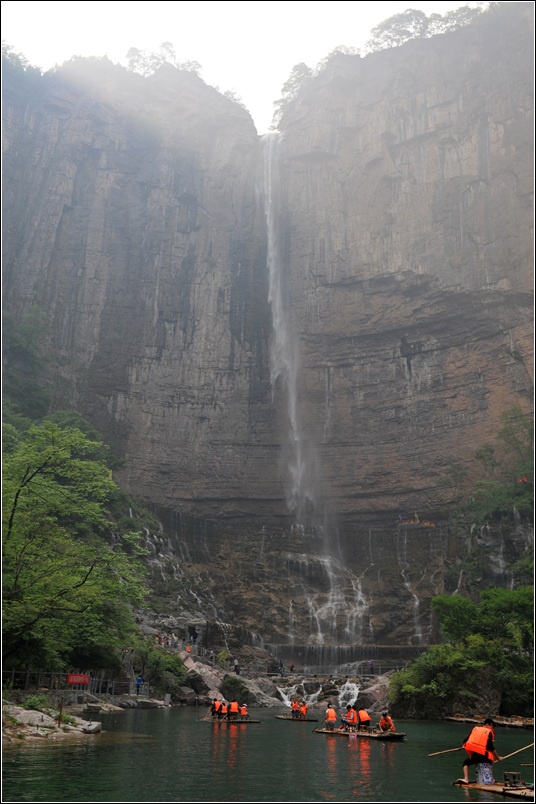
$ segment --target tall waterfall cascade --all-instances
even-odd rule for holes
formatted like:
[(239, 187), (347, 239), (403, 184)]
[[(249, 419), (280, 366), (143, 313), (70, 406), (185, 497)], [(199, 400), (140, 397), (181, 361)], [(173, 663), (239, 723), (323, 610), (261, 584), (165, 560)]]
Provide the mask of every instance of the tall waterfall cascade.
[(275, 132), (263, 136), (264, 155), (263, 191), (267, 230), (267, 265), (269, 276), (269, 299), (272, 315), (271, 359), (270, 368), (273, 400), (283, 398), (285, 417), (282, 444), (282, 473), (288, 509), (294, 520), (293, 528), (311, 540), (307, 556), (289, 555), (289, 569), (293, 574), (292, 584), (295, 589), (300, 576), (305, 580), (311, 573), (311, 563), (317, 564), (316, 575), (322, 577), (322, 587), (327, 593), (311, 593), (304, 582), (295, 596), (306, 599), (308, 627), (306, 633), (299, 633), (295, 607), (291, 603), (289, 613), (289, 642), (320, 646), (362, 643), (364, 636), (371, 637), (368, 615), (369, 603), (362, 594), (361, 581), (346, 569), (340, 552), (338, 534), (332, 502), (326, 490), (328, 485), (322, 475), (319, 451), (300, 409), (300, 356), (299, 339), (293, 315), (288, 261), (285, 256), (285, 214), (281, 190), (282, 150), (284, 143), (282, 135)]

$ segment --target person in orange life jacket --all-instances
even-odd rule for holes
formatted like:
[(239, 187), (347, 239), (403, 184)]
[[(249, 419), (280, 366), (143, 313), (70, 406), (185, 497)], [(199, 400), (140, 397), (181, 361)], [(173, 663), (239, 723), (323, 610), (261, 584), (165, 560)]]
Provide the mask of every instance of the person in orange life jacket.
[(221, 704), (220, 708), (218, 712), (218, 717), (220, 720), (223, 719), (227, 719), (228, 711), (228, 707), (227, 703), (224, 699), (221, 703)]
[(332, 702), (328, 702), (327, 708), (325, 714), (325, 728), (331, 731), (334, 729), (335, 724), (337, 720), (337, 715), (331, 703)]
[(299, 713), (299, 709), (300, 709), (298, 701), (296, 699), (292, 699), (290, 706), (291, 711), (291, 715), (293, 718), (297, 718)]
[(305, 701), (302, 701), (299, 707), (299, 710), (298, 719), (304, 719), (306, 718), (308, 709)]
[(220, 708), (221, 708), (221, 703), (222, 702), (215, 698), (214, 697), (213, 702), (211, 708), (211, 716), (214, 717), (218, 716)]
[(249, 717), (249, 713), (246, 704), (242, 704), (240, 707), (240, 715), (242, 720), (247, 720)]
[(357, 727), (357, 712), (350, 703), (347, 706), (346, 716), (341, 717), (341, 721), (340, 730)]
[(463, 766), (464, 778), (457, 779), (458, 783), (469, 784), (469, 766), (481, 763), (492, 763), (503, 759), (497, 752), (494, 745), (494, 721), (490, 718), (486, 718), (483, 725), (479, 725), (474, 727), (471, 732), (463, 742), (462, 746), (469, 755), (464, 761)]
[(394, 731), (396, 730), (392, 720), (387, 711), (382, 713), (378, 726), (379, 730), (383, 732), (390, 731)]
[(358, 720), (358, 725), (359, 729), (368, 730), (370, 725), (371, 717), (366, 710), (360, 709), (357, 714)]
[(240, 712), (240, 708), (238, 703), (234, 698), (230, 703), (228, 709), (228, 714), (227, 716), (229, 720), (236, 720)]

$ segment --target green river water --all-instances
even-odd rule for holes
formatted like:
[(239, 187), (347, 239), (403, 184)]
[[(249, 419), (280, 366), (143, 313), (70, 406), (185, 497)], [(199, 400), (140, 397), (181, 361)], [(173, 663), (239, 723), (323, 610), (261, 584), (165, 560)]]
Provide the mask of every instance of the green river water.
[[(254, 709), (251, 717), (263, 721), (257, 724), (225, 726), (199, 721), (206, 711), (194, 708), (176, 708), (164, 710), (129, 710), (98, 716), (104, 726), (101, 734), (70, 740), (8, 746), (3, 749), (3, 802), (429, 802), (508, 801), (495, 794), (464, 790), (452, 785), (460, 774), (465, 752), (461, 749), (431, 758), (427, 754), (459, 746), (471, 727), (466, 724), (429, 721), (396, 721), (397, 729), (408, 734), (404, 742), (390, 743), (313, 733), (314, 722), (293, 723), (274, 718), (284, 710)], [(499, 754), (506, 755), (534, 741), (531, 730), (496, 728), (496, 743)], [(533, 748), (494, 766), (495, 778), (502, 780), (504, 771), (520, 771), (527, 782), (533, 782)]]

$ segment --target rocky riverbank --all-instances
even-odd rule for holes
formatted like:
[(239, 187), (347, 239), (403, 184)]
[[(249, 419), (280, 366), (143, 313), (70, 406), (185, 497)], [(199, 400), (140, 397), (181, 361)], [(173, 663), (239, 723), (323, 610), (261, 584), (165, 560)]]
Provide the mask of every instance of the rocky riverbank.
[(31, 740), (55, 740), (97, 734), (102, 731), (102, 724), (94, 720), (86, 720), (64, 710), (42, 709), (29, 709), (7, 702), (3, 702), (2, 721), (2, 744)]

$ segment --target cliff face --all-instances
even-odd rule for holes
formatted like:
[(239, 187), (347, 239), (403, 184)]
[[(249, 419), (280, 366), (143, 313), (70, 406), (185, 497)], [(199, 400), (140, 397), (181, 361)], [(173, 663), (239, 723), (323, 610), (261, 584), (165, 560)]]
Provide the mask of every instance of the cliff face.
[[(54, 404), (75, 406), (120, 453), (125, 465), (116, 475), (121, 485), (155, 505), (208, 520), (231, 523), (235, 530), (225, 549), (255, 559), (251, 532), (306, 520), (315, 533), (337, 533), (332, 545), (302, 543), (285, 553), (284, 565), (270, 563), (270, 592), (252, 575), (257, 594), (236, 591), (223, 609), (246, 628), (259, 619), (272, 593), (287, 612), (283, 623), (266, 629), (279, 641), (288, 629), (289, 587), (306, 573), (301, 555), (318, 555), (320, 577), (307, 578), (293, 611), (299, 633), (310, 633), (319, 605), (328, 619), (336, 616), (335, 591), (347, 584), (360, 601), (355, 582), (335, 580), (326, 555), (339, 555), (357, 578), (367, 560), (352, 545), (364, 521), (396, 525), (398, 512), (440, 511), (446, 500), (440, 482), (450, 462), (463, 464), (474, 481), (474, 450), (495, 437), (502, 412), (514, 405), (532, 409), (533, 312), (532, 195), (533, 166), (533, 7), (527, 2), (486, 14), (466, 29), (368, 56), (336, 56), (287, 109), (269, 161), (267, 141), (258, 137), (248, 113), (192, 75), (168, 67), (146, 80), (101, 61), (78, 60), (47, 76), (31, 91), (4, 74), (4, 299), (6, 311), (17, 318), (39, 311), (47, 322)], [(378, 624), (393, 601), (385, 604), (368, 633), (412, 641), (415, 596), (408, 590), (403, 626)], [(402, 557), (384, 599), (400, 592)], [(444, 581), (428, 585), (423, 600), (443, 589)], [(278, 588), (273, 579), (283, 571), (294, 581)], [(323, 602), (305, 612), (317, 585)], [(444, 573), (443, 558), (429, 570)]]

